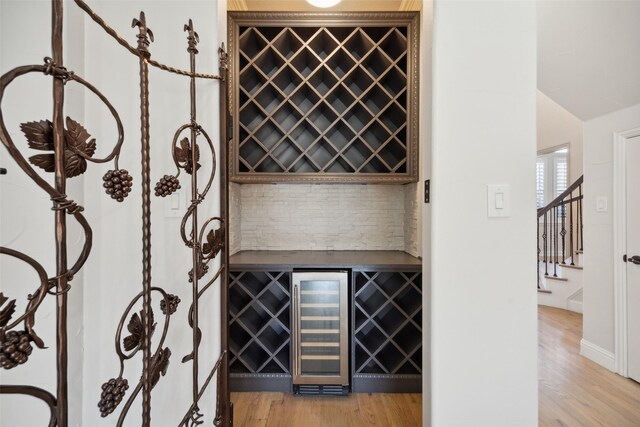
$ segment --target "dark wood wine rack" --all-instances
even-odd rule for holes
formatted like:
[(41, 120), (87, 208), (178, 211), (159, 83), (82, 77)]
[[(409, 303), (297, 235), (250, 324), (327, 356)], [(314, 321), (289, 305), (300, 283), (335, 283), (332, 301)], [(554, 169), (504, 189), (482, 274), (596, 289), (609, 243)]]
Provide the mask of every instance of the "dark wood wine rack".
[(337, 14), (265, 13), (230, 13), (229, 43), (232, 54), (230, 94), (232, 100), (233, 132), (231, 180), (240, 183), (288, 181), (362, 182), (388, 182), (403, 183), (417, 180), (418, 13), (341, 13)]
[[(353, 296), (353, 337), (354, 341), (353, 370), (353, 391), (368, 391), (380, 389), (391, 392), (394, 387), (402, 387), (406, 391), (416, 391), (420, 389), (422, 358), (422, 276), (420, 272), (356, 271), (354, 275)], [(404, 383), (394, 385), (398, 380)]]
[(345, 270), (350, 271), (349, 324), (351, 392), (420, 392), (422, 379), (422, 277), (420, 261), (406, 254), (390, 251), (246, 251), (232, 256), (229, 280), (229, 333), (230, 389), (234, 391), (292, 391), (291, 360), (291, 277), (292, 271), (312, 271)]
[(230, 375), (242, 382), (242, 378), (279, 378), (289, 384), (291, 380), (290, 369), (290, 344), (291, 340), (290, 323), (290, 272), (244, 271), (245, 272), (230, 272), (229, 283), (229, 327)]

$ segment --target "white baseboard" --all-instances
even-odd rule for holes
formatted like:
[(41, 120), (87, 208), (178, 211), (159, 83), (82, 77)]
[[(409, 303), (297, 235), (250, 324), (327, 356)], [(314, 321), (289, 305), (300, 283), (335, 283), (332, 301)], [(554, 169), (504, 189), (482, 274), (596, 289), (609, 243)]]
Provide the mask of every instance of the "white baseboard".
[(583, 313), (583, 302), (574, 300), (568, 299), (567, 304), (567, 310), (579, 313)]
[(582, 339), (580, 343), (580, 354), (585, 357), (600, 365), (613, 372), (615, 372), (615, 358), (614, 354), (592, 343)]

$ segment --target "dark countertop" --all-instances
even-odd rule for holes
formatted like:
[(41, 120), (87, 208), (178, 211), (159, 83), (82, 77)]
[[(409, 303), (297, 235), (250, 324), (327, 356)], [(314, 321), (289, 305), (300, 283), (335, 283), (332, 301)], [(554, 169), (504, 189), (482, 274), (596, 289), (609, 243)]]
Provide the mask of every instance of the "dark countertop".
[(402, 251), (333, 251), (311, 250), (306, 251), (298, 250), (296, 251), (242, 251), (230, 256), (230, 268), (235, 270), (269, 268), (277, 269), (286, 268), (350, 268), (358, 270), (373, 268), (419, 270), (422, 265), (422, 260)]

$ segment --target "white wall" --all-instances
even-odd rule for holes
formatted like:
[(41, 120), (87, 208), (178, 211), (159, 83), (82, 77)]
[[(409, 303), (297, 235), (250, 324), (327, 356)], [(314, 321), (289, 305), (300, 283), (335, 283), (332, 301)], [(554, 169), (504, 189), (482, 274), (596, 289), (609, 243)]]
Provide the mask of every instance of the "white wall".
[[(584, 122), (584, 161), (585, 167), (584, 208), (584, 304), (584, 323), (583, 340), (609, 353), (614, 353), (614, 302), (613, 275), (614, 263), (622, 261), (613, 258), (613, 188), (613, 134), (640, 127), (640, 104)], [(596, 212), (596, 197), (607, 197), (609, 207), (607, 212)]]
[[(67, 14), (76, 20), (68, 26), (69, 36), (64, 57), (74, 70), (102, 90), (119, 112), (125, 126), (125, 140), (120, 165), (134, 176), (134, 190), (121, 205), (103, 193), (102, 176), (112, 165), (92, 165), (83, 177), (71, 180), (69, 196), (84, 203), (86, 215), (94, 231), (94, 243), (92, 253), (82, 273), (72, 281), (69, 334), (76, 343), (70, 356), (71, 425), (99, 426), (116, 424), (117, 413), (101, 419), (97, 407), (102, 382), (118, 375), (118, 360), (113, 347), (115, 330), (121, 314), (130, 300), (141, 290), (139, 102), (138, 61), (83, 15), (71, 1), (65, 5)], [(153, 426), (175, 426), (190, 404), (191, 364), (179, 362), (190, 350), (190, 330), (186, 321), (191, 288), (187, 280), (191, 253), (178, 238), (179, 218), (164, 218), (164, 200), (152, 200), (152, 242), (153, 284), (180, 296), (182, 302), (172, 321), (166, 344), (173, 352), (168, 373), (153, 390)], [(156, 38), (150, 49), (155, 59), (187, 70), (189, 62), (183, 25), (192, 17), (200, 38), (199, 71), (218, 73), (217, 47), (226, 37), (226, 0), (129, 2), (103, 0), (88, 2), (98, 13), (134, 46), (137, 31), (131, 28), (131, 21), (143, 8)], [(10, 175), (1, 177), (2, 223), (1, 244), (23, 249), (43, 262), (50, 272), (53, 265), (53, 228), (25, 226), (29, 223), (53, 225), (50, 204), (14, 167), (10, 167)], [(42, 62), (42, 57), (50, 55), (50, 3), (43, 1), (1, 1), (1, 72), (19, 64)], [(174, 171), (169, 149), (174, 130), (189, 120), (188, 79), (151, 68), (150, 72), (152, 181)], [(6, 119), (12, 123), (11, 132), (19, 138), (19, 122), (51, 117), (50, 85), (44, 77), (31, 77), (14, 87), (5, 102), (17, 102), (17, 107), (5, 108)], [(39, 319), (39, 330), (51, 348), (45, 351), (34, 351), (33, 360), (23, 368), (3, 373), (2, 383), (34, 383), (50, 390), (54, 386), (53, 307), (51, 298)], [(97, 140), (98, 153), (107, 153), (115, 140), (115, 127), (108, 111), (90, 95), (80, 93), (77, 98), (67, 97), (67, 113), (78, 119)], [(202, 299), (201, 322), (204, 336), (201, 348), (201, 383), (219, 355), (219, 287), (215, 286)], [(2, 425), (42, 425), (43, 412), (27, 398), (9, 398), (2, 396)], [(218, 81), (199, 81), (198, 109), (200, 122), (218, 144)], [(206, 201), (201, 206), (201, 219), (219, 213), (218, 179)], [(202, 399), (206, 423), (211, 422), (214, 410), (215, 381)], [(137, 357), (126, 364), (125, 374), (133, 388), (141, 372), (141, 363)], [(140, 425), (140, 400), (138, 396), (125, 425)], [(163, 323), (155, 294), (154, 309), (159, 332)], [(10, 272), (3, 259), (2, 270), (3, 291)], [(10, 165), (3, 147), (0, 151), (1, 166)], [(69, 235), (73, 250), (79, 244), (77, 232)], [(15, 210), (5, 208), (10, 201), (18, 204)], [(201, 149), (203, 165), (210, 167)], [(28, 419), (14, 417), (24, 416), (26, 405)], [(185, 188), (187, 183), (183, 173), (181, 177)]]
[[(534, 165), (536, 150), (535, 108), (536, 94), (536, 15), (534, 2), (436, 0), (434, 5), (433, 114), (431, 257), (431, 426), (458, 426), (499, 427), (537, 426), (536, 272), (531, 260), (535, 258), (535, 220)], [(498, 219), (487, 218), (487, 183), (511, 185), (511, 217)]]
[(432, 210), (432, 203), (424, 204), (424, 194), (420, 194), (424, 189), (424, 180), (433, 178), (432, 133), (433, 102), (432, 98), (433, 82), (433, 16), (434, 0), (422, 0), (421, 20), (420, 97), (420, 124), (419, 128), (421, 144), (420, 159), (420, 180), (416, 188), (417, 200), (420, 207), (419, 226), (420, 249), (423, 254), (422, 262), (423, 276), (423, 309), (422, 313), (423, 337), (422, 366), (422, 412), (424, 425), (429, 425), (432, 418), (432, 375), (431, 342), (432, 320), (431, 300), (432, 294), (431, 262), (432, 258), (431, 254), (432, 242), (431, 238)]
[(583, 174), (583, 122), (539, 90), (537, 92), (537, 148), (538, 152), (562, 145), (569, 144), (569, 183), (572, 183)]

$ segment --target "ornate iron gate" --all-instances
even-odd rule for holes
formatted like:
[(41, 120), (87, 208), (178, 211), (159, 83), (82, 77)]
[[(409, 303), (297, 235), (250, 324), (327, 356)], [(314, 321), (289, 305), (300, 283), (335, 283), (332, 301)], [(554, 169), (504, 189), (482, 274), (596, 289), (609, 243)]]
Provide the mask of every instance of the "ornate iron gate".
[[(224, 87), (227, 70), (227, 56), (223, 44), (219, 51), (220, 66), (218, 75), (196, 73), (198, 35), (191, 20), (183, 27), (187, 34), (190, 71), (180, 70), (153, 60), (149, 48), (154, 36), (142, 11), (131, 27), (137, 28), (137, 47), (132, 46), (81, 0), (74, 0), (75, 4), (124, 48), (139, 58), (140, 114), (142, 166), (142, 290), (132, 300), (120, 318), (115, 339), (121, 372), (103, 384), (98, 407), (103, 417), (112, 414), (123, 401), (117, 425), (121, 426), (138, 395), (142, 395), (142, 426), (151, 426), (151, 391), (168, 369), (171, 352), (164, 344), (172, 314), (176, 311), (180, 298), (151, 285), (151, 191), (149, 129), (150, 114), (148, 69), (150, 65), (168, 72), (188, 77), (190, 85), (190, 120), (176, 131), (169, 152), (177, 169), (176, 175), (165, 175), (155, 184), (154, 195), (165, 197), (180, 187), (178, 176), (184, 171), (191, 193), (191, 200), (179, 230), (182, 240), (192, 255), (191, 269), (185, 277), (190, 289), (188, 325), (191, 329), (192, 350), (181, 362), (192, 364), (192, 403), (185, 411), (179, 426), (195, 426), (203, 423), (201, 398), (215, 375), (217, 379), (214, 425), (231, 425), (231, 415), (227, 376), (227, 290), (228, 240), (225, 226), (228, 210), (226, 167), (221, 168), (221, 215), (200, 222), (198, 208), (210, 191), (216, 171), (216, 153), (212, 139), (197, 121), (196, 82), (199, 78), (220, 80), (220, 165), (226, 164), (227, 122), (227, 91)], [(11, 369), (27, 362), (34, 345), (43, 349), (44, 343), (34, 329), (39, 308), (45, 297), (56, 298), (56, 350), (57, 386), (54, 393), (28, 385), (0, 385), (0, 394), (29, 395), (42, 401), (50, 408), (49, 426), (67, 427), (68, 423), (68, 372), (67, 297), (72, 279), (81, 269), (89, 256), (92, 245), (92, 229), (83, 215), (83, 208), (66, 196), (66, 179), (85, 173), (89, 163), (113, 163), (113, 168), (103, 176), (103, 185), (107, 194), (119, 202), (129, 195), (134, 181), (127, 171), (119, 168), (118, 161), (124, 138), (123, 126), (115, 108), (95, 86), (63, 66), (63, 0), (52, 0), (52, 56), (45, 59), (43, 64), (18, 66), (0, 77), (0, 138), (10, 155), (33, 182), (51, 197), (55, 220), (56, 273), (51, 275), (35, 260), (26, 254), (6, 247), (0, 247), (0, 255), (15, 258), (32, 268), (40, 278), (35, 291), (27, 296), (26, 311), (15, 317), (16, 300), (0, 294), (0, 360), (2, 368)], [(6, 89), (16, 78), (35, 72), (53, 78), (53, 119), (22, 123), (21, 127), (30, 148), (42, 152), (26, 159), (9, 134), (2, 115), (2, 100)], [(112, 152), (104, 158), (94, 157), (96, 144), (82, 125), (70, 118), (63, 119), (65, 87), (68, 83), (79, 84), (91, 92), (108, 108), (117, 126), (118, 137)], [(199, 327), (199, 299), (218, 279), (221, 287), (221, 354), (203, 383), (199, 383), (201, 331)], [(83, 249), (70, 268), (67, 254), (67, 216), (73, 217), (84, 230)], [(124, 374), (125, 363), (139, 353), (142, 355), (142, 375), (131, 391)], [(201, 166), (199, 138), (206, 140), (204, 152), (213, 165), (202, 189), (196, 173)], [(157, 348), (151, 349), (151, 338), (156, 328), (153, 307), (156, 302), (165, 319)], [(53, 186), (39, 175), (34, 166), (54, 174)], [(209, 265), (215, 259), (220, 259), (220, 267), (209, 275)], [(141, 302), (141, 312), (133, 309)], [(125, 322), (128, 333), (123, 338)]]

